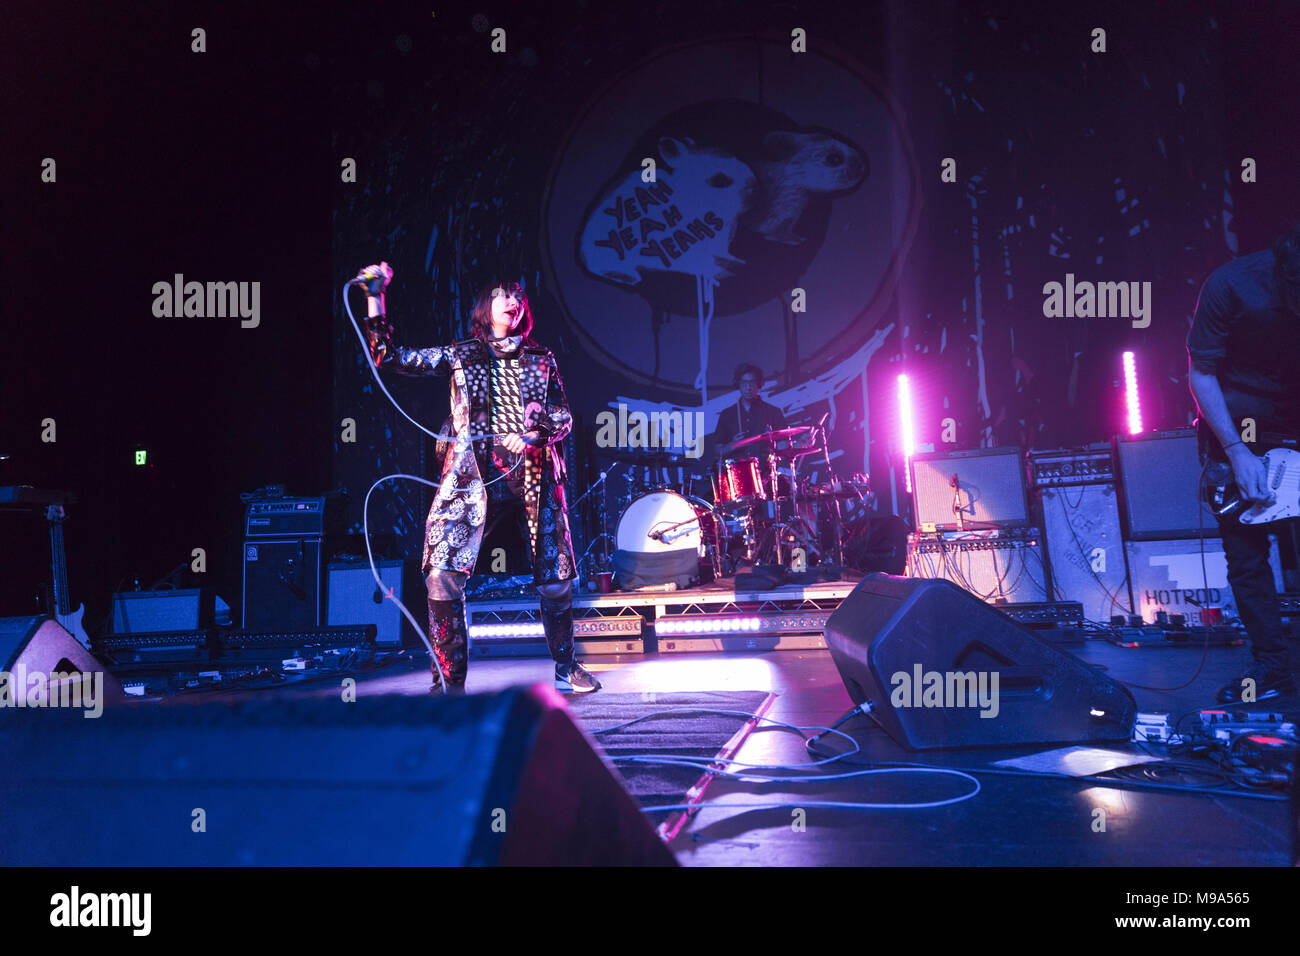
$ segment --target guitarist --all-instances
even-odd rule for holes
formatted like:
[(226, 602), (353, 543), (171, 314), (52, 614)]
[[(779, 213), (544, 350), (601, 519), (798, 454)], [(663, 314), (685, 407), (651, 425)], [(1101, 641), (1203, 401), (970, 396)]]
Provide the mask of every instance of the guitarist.
[[(1300, 436), (1300, 227), (1299, 223), (1278, 237), (1271, 248), (1235, 259), (1211, 273), (1201, 289), (1187, 343), (1189, 358), (1189, 383), (1200, 412), (1198, 424), (1208, 468), (1217, 463), (1228, 465), (1242, 496), (1252, 504), (1272, 503), (1265, 464), (1239, 432), (1243, 418), (1254, 418), (1257, 432)], [(1297, 694), (1296, 667), (1281, 620), (1280, 608), (1269, 563), (1269, 524), (1241, 524), (1235, 514), (1217, 519), (1228, 567), (1228, 579), (1251, 644), (1254, 665), (1247, 674), (1220, 689), (1215, 699), (1221, 703), (1243, 703), (1243, 690), (1252, 686), (1255, 701)]]

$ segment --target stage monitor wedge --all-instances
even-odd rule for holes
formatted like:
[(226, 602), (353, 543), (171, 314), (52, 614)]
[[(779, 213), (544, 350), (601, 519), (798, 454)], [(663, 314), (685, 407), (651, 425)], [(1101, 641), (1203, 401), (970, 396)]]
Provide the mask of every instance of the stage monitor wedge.
[(1136, 717), (1136, 702), (1123, 686), (1071, 655), (1065, 653), (948, 581), (873, 574), (865, 577), (828, 619), (824, 637), (846, 689), (856, 705), (871, 701), (873, 715), (894, 740), (909, 750), (1012, 746), (1043, 743), (1083, 743), (1129, 739)]
[[(16, 692), (18, 675), (28, 682), (28, 686), (22, 689), (27, 698), (31, 698), (31, 682), (38, 674), (48, 681), (52, 675), (98, 674), (103, 691), (103, 703), (110, 706), (120, 703), (125, 695), (118, 680), (58, 622), (45, 615), (0, 618), (0, 671), (10, 676), (5, 692), (11, 699)], [(11, 768), (22, 765), (8, 764)]]
[(180, 698), (107, 709), (98, 721), (55, 712), (0, 715), (0, 766), (23, 768), (8, 780), (0, 809), (0, 861), (9, 866), (676, 865), (641, 809), (576, 724), (553, 687), (539, 685), (454, 698), (396, 695), (286, 697), (283, 691), (248, 695), (233, 703)]

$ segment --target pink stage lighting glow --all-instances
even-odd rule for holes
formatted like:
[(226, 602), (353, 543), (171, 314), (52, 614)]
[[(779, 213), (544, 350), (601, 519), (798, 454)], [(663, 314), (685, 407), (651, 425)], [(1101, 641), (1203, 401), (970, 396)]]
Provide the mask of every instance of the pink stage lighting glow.
[(910, 477), (910, 462), (915, 450), (913, 410), (909, 379), (906, 374), (899, 374), (898, 379), (898, 396), (901, 436), (901, 442), (904, 458), (905, 488), (908, 493), (912, 492)]
[(1143, 431), (1137, 381), (1137, 376), (1134, 351), (1125, 351), (1122, 358), (1125, 387), (1125, 393), (1127, 412), (1127, 423), (1128, 433), (1132, 435), (1138, 434)]

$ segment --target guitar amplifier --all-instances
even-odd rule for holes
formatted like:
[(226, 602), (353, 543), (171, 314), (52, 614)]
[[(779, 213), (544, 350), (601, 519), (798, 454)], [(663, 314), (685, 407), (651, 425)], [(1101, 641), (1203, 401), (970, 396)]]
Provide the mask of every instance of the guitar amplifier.
[(1202, 533), (1216, 532), (1218, 526), (1214, 514), (1201, 500), (1200, 481), (1202, 467), (1199, 457), (1195, 429), (1189, 427), (1150, 432), (1135, 436), (1117, 436), (1114, 441), (1115, 455), (1119, 466), (1121, 514), (1126, 538), (1133, 541), (1197, 538)]
[(323, 537), (325, 532), (325, 497), (320, 497), (306, 498), (283, 498), (251, 502), (247, 505), (245, 536), (251, 538)]
[(925, 531), (1026, 526), (1030, 524), (1024, 471), (1019, 447), (1003, 447), (918, 455), (911, 460), (915, 516), (918, 528)]
[(906, 576), (946, 579), (991, 604), (1048, 602), (1047, 579), (1037, 528), (1013, 535), (972, 532), (960, 533), (930, 533), (909, 535), (909, 555)]
[(243, 542), (243, 602), (242, 625), (245, 629), (297, 629), (318, 628), (321, 624), (321, 539), (296, 538), (288, 540), (255, 540)]
[(113, 635), (119, 635), (176, 631), (196, 631), (214, 623), (214, 593), (201, 589), (120, 592), (113, 594)]
[(1112, 450), (1107, 443), (1089, 445), (1081, 450), (1067, 449), (1039, 451), (1030, 451), (1028, 458), (1031, 485), (1037, 489), (1050, 487), (1071, 486), (1115, 482)]
[[(403, 644), (403, 633), (411, 631), (397, 605), (386, 597), (388, 587), (403, 602), (416, 620), (420, 622), (428, 609), (421, 603), (415, 603), (419, 596), (411, 586), (412, 574), (407, 571), (405, 561), (376, 561), (376, 569), (386, 587), (381, 591), (376, 584), (368, 562), (330, 563), (327, 568), (327, 624), (332, 627), (345, 625), (356, 626), (373, 624), (376, 628), (375, 645), (398, 647)], [(419, 638), (411, 634), (408, 644), (419, 644)]]
[[(1148, 622), (1153, 621), (1158, 611), (1185, 615), (1189, 624), (1201, 624), (1200, 609), (1220, 608), (1225, 622), (1238, 618), (1237, 602), (1227, 580), (1227, 565), (1220, 537), (1204, 538), (1204, 573), (1201, 561), (1201, 542), (1196, 539), (1178, 539), (1127, 542), (1126, 547), (1131, 579), (1131, 597), (1133, 609)], [(1282, 591), (1281, 565), (1276, 536), (1270, 535), (1270, 562), (1276, 590)]]

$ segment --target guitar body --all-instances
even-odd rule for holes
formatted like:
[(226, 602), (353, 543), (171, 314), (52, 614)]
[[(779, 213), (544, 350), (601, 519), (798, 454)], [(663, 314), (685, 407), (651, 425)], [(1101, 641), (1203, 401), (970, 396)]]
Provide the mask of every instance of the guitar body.
[[(1236, 515), (1242, 524), (1257, 525), (1300, 516), (1300, 449), (1300, 441), (1289, 435), (1267, 433), (1260, 436), (1260, 444), (1267, 449), (1262, 455), (1267, 474), (1266, 482), (1275, 499), (1272, 504), (1252, 504), (1241, 496), (1228, 464), (1220, 462), (1223, 456), (1221, 450), (1208, 467), (1204, 499), (1219, 516)], [(1197, 430), (1203, 453), (1220, 447), (1203, 422), (1197, 421)]]
[(1254, 505), (1240, 515), (1239, 520), (1245, 524), (1261, 524), (1300, 516), (1300, 451), (1287, 448), (1273, 448), (1263, 455), (1267, 470), (1267, 485), (1276, 497), (1272, 505)]
[(65, 614), (56, 613), (54, 616), (58, 623), (76, 639), (83, 647), (90, 648), (90, 640), (82, 624), (82, 620), (85, 614), (84, 604), (80, 604), (76, 609)]

